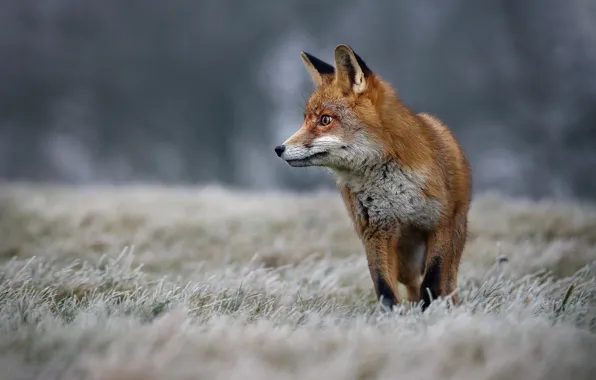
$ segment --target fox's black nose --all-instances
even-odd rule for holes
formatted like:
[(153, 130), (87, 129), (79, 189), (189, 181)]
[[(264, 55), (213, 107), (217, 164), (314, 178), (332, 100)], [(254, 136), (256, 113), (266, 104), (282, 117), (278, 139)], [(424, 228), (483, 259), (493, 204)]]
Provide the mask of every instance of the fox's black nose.
[(278, 156), (279, 158), (283, 152), (284, 152), (286, 148), (285, 145), (280, 145), (274, 148), (275, 151)]

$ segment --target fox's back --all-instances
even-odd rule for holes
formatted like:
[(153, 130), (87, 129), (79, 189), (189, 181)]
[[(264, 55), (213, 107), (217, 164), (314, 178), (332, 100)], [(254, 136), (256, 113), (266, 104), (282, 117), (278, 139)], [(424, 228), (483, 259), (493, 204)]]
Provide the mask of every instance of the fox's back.
[(456, 205), (462, 203), (469, 203), (471, 195), (471, 171), (469, 162), (460, 145), (449, 128), (436, 117), (427, 113), (419, 113), (417, 116), (422, 120), (426, 127), (430, 129), (433, 137), (430, 142), (434, 146), (434, 150), (436, 154), (435, 163), (439, 166), (440, 172), (444, 185), (451, 200)]

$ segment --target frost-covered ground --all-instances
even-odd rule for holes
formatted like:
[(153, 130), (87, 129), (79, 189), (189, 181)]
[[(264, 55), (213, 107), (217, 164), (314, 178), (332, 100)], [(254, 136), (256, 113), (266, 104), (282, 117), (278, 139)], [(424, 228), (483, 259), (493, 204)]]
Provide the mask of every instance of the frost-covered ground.
[[(422, 314), (418, 309), (402, 309), (390, 314), (378, 312), (361, 245), (354, 234), (339, 197), (335, 192), (300, 195), (284, 193), (247, 193), (215, 188), (171, 188), (148, 186), (67, 188), (4, 184), (0, 188), (0, 366), (2, 379), (402, 379), (592, 379), (596, 377), (596, 205), (515, 200), (492, 195), (476, 196), (470, 215), (470, 236), (461, 267), (460, 288), (464, 304), (451, 310), (439, 301)], [(496, 264), (500, 256), (508, 257), (508, 263)]]

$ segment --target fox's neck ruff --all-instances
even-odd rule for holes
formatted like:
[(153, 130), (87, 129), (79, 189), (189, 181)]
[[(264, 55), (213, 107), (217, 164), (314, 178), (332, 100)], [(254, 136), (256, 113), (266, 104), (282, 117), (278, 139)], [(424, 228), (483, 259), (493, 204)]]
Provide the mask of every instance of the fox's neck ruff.
[(353, 193), (357, 202), (354, 206), (360, 213), (365, 213), (370, 222), (381, 228), (397, 223), (414, 226), (424, 229), (430, 229), (437, 224), (440, 217), (441, 205), (439, 201), (427, 198), (423, 192), (427, 177), (422, 173), (409, 170), (403, 167), (396, 160), (386, 160), (386, 161), (368, 165), (352, 171), (334, 171), (336, 182), (340, 188), (345, 186), (349, 191)]

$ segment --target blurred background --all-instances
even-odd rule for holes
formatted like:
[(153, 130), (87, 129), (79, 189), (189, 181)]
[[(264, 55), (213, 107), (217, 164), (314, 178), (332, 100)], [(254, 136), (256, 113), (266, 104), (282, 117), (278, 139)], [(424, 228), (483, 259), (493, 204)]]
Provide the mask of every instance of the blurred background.
[(241, 188), (306, 190), (334, 186), (326, 171), (316, 168), (291, 168), (277, 157), (272, 149), (301, 125), (303, 105), (313, 87), (299, 56), (301, 49), (332, 63), (333, 49), (339, 42), (351, 45), (370, 67), (392, 83), (408, 106), (437, 115), (453, 129), (473, 163), (475, 192), (493, 189), (513, 195), (596, 199), (596, 0), (490, 0), (319, 1), (159, 0), (0, 0), (0, 179), (74, 183), (111, 182), (155, 182), (171, 184), (217, 183)]

